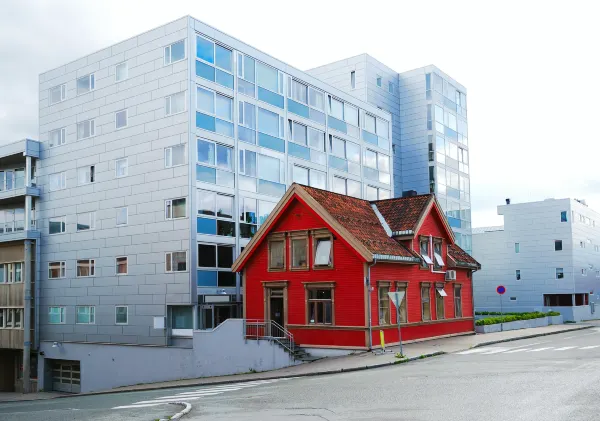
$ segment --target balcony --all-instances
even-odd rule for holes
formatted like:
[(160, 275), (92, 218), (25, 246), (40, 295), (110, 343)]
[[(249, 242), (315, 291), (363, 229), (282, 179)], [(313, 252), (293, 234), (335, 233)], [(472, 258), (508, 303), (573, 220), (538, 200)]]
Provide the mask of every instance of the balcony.
[(40, 233), (37, 229), (35, 220), (31, 220), (31, 226), (29, 230), (25, 230), (25, 220), (17, 220), (7, 221), (6, 215), (2, 216), (0, 212), (0, 243), (15, 241), (39, 239), (40, 237)]

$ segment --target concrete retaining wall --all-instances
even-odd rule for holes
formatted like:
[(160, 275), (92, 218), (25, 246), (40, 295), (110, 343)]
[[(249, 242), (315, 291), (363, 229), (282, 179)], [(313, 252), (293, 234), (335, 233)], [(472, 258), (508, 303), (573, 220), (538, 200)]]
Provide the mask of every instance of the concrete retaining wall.
[[(476, 333), (488, 333), (528, 328), (543, 327), (552, 324), (562, 324), (563, 320), (562, 315), (560, 316), (554, 316), (535, 319), (516, 321), (505, 323), (501, 323), (490, 325), (476, 326)], [(493, 315), (488, 317), (494, 317)]]
[(40, 358), (38, 372), (40, 389), (51, 390), (51, 360), (70, 360), (79, 361), (81, 365), (81, 393), (110, 389), (122, 386), (182, 379), (238, 374), (252, 370), (264, 371), (277, 369), (294, 365), (294, 361), (286, 351), (278, 345), (265, 340), (252, 340), (246, 341), (243, 337), (243, 319), (229, 319), (211, 331), (193, 331), (193, 348), (184, 348), (149, 346), (134, 346), (103, 344), (75, 343), (63, 343), (53, 348), (53, 342), (42, 342), (40, 351), (44, 353)]

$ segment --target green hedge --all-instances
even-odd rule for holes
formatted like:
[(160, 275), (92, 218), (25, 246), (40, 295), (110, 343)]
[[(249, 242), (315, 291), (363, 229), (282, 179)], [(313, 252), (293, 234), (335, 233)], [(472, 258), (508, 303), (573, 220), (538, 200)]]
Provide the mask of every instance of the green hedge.
[(541, 318), (551, 316), (558, 316), (561, 314), (559, 312), (551, 311), (547, 313), (540, 312), (522, 313), (507, 313), (500, 317), (496, 317), (484, 318), (476, 321), (476, 326), (490, 325), (502, 323), (506, 323), (515, 321), (526, 320)]

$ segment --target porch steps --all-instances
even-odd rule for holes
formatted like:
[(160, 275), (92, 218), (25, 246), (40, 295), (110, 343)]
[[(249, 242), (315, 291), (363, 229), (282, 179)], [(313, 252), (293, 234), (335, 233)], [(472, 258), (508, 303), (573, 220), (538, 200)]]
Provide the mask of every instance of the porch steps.
[(320, 357), (311, 356), (304, 348), (298, 346), (287, 338), (277, 339), (278, 344), (288, 352), (295, 360), (305, 362), (310, 362), (315, 361), (321, 359)]

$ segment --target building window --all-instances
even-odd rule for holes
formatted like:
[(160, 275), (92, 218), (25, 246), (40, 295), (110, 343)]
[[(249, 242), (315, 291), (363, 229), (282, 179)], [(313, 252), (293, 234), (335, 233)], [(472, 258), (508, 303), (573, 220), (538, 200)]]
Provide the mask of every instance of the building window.
[(520, 270), (516, 270), (515, 272), (516, 278), (516, 280), (521, 280), (521, 272)]
[(434, 270), (442, 270), (442, 269), (445, 264), (442, 255), (442, 239), (434, 239), (433, 242), (433, 247), (434, 257), (433, 262)]
[(317, 170), (299, 166), (294, 165), (293, 170), (293, 182), (317, 188), (324, 189), (326, 188), (326, 173)]
[(124, 158), (120, 159), (115, 160), (115, 170), (116, 176), (117, 178), (122, 177), (124, 177), (128, 175), (128, 158)]
[(308, 269), (308, 238), (307, 233), (293, 233), (290, 243), (291, 251), (291, 269), (294, 270), (304, 269)]
[(48, 219), (49, 223), (49, 233), (50, 235), (64, 233), (66, 230), (66, 219), (65, 215), (60, 217), (51, 217)]
[(586, 246), (585, 241), (580, 241), (580, 248), (585, 248)]
[(427, 268), (428, 268), (428, 265), (432, 265), (433, 263), (430, 256), (429, 247), (429, 238), (427, 237), (420, 237), (419, 240), (420, 254), (423, 260), (422, 261), (422, 267)]
[(87, 93), (95, 89), (95, 75), (92, 73), (79, 78), (78, 78), (76, 83), (77, 87), (77, 95), (79, 95)]
[(380, 188), (368, 185), (367, 185), (365, 189), (365, 199), (368, 200), (382, 200), (389, 199), (391, 195), (390, 190)]
[(90, 119), (77, 123), (77, 139), (80, 140), (91, 137), (95, 135), (95, 119)]
[(165, 157), (165, 168), (168, 168), (187, 164), (186, 163), (186, 148), (185, 144), (180, 144), (182, 145), (177, 145), (165, 148), (164, 159)]
[(116, 267), (115, 265), (116, 271), (116, 275), (127, 275), (128, 273), (128, 258), (126, 257), (116, 257)]
[(77, 260), (77, 270), (76, 277), (90, 277), (95, 275), (95, 259), (83, 259), (81, 260)]
[(555, 250), (556, 251), (562, 251), (563, 249), (563, 245), (562, 240), (555, 240), (554, 244)]
[(396, 291), (398, 292), (402, 292), (404, 293), (402, 301), (400, 304), (400, 310), (399, 308), (400, 318), (400, 323), (407, 323), (407, 292), (408, 284), (405, 282), (400, 282), (402, 283), (397, 283)]
[[(256, 62), (256, 78), (258, 86), (269, 90), (273, 92), (281, 95), (284, 93), (283, 88), (284, 81), (283, 78), (283, 73), (272, 67), (267, 65), (260, 62)], [(260, 88), (259, 90), (259, 100), (260, 98)]]
[(49, 176), (49, 190), (52, 191), (62, 190), (66, 188), (66, 172), (59, 172), (61, 173), (57, 173), (51, 174)]
[(116, 211), (116, 226), (128, 225), (128, 209), (127, 207), (123, 207), (121, 208), (117, 208)]
[(309, 285), (307, 288), (307, 293), (308, 297), (307, 302), (307, 306), (308, 324), (333, 324), (334, 298), (333, 286), (329, 287), (318, 287), (314, 285)]
[(165, 97), (165, 113), (167, 116), (177, 114), (185, 111), (186, 107), (185, 106), (185, 92), (181, 92)]
[(390, 184), (390, 160), (388, 156), (365, 148), (363, 173), (365, 178), (386, 184)]
[(560, 221), (563, 222), (567, 222), (568, 220), (568, 216), (567, 218), (568, 212), (566, 211), (561, 211), (560, 216)]
[(22, 276), (23, 262), (16, 262), (12, 263), (0, 264), (0, 283), (19, 283), (23, 282)]
[(600, 277), (600, 270), (596, 270), (596, 276), (597, 278)]
[(314, 255), (313, 264), (315, 268), (322, 268), (333, 267), (333, 257), (332, 238), (331, 234), (318, 234), (313, 237), (313, 241)]
[(377, 76), (376, 81), (378, 87), (382, 87), (382, 78), (381, 76)]
[(78, 186), (79, 185), (84, 185), (92, 183), (95, 181), (95, 166), (93, 165), (91, 166), (81, 167), (77, 169)]
[(128, 307), (126, 306), (115, 306), (115, 324), (121, 325), (125, 325), (128, 324)]
[(48, 323), (51, 324), (64, 324), (65, 322), (65, 318), (66, 308), (64, 307), (49, 307), (49, 314)]
[(430, 296), (430, 286), (427, 284), (421, 286), (421, 296), (422, 318), (423, 321), (431, 321)]
[(183, 272), (187, 271), (187, 252), (183, 251), (173, 252), (166, 253), (165, 258), (165, 272)]
[(455, 318), (461, 318), (463, 317), (462, 308), (462, 294), (461, 285), (455, 284), (454, 287), (454, 304)]
[(120, 63), (115, 66), (115, 82), (119, 82), (128, 78), (128, 66), (127, 62), (122, 62), (124, 63)]
[(233, 160), (233, 148), (215, 143), (204, 139), (197, 139), (198, 164), (196, 170), (196, 180), (202, 182), (220, 185), (226, 187), (234, 187)]
[(198, 215), (197, 220), (197, 233), (204, 234), (235, 237), (234, 206), (234, 200), (233, 196), (218, 193), (206, 190), (197, 190)]
[(197, 283), (198, 287), (236, 287), (236, 274), (230, 271), (234, 260), (234, 248), (230, 245), (202, 244), (198, 244), (198, 268), (203, 270), (198, 270), (198, 278)]
[(388, 82), (388, 92), (392, 94), (394, 94), (395, 90), (394, 88), (394, 84), (392, 82)]
[(127, 127), (128, 123), (128, 117), (127, 110), (120, 110), (115, 113), (115, 129), (119, 129)]
[(587, 276), (587, 268), (582, 268), (581, 271), (581, 275), (583, 276)]
[(50, 88), (49, 92), (50, 104), (51, 105), (60, 102), (66, 99), (66, 86), (67, 85), (63, 84)]
[(443, 287), (443, 285), (438, 285), (436, 288), (436, 316), (438, 320), (441, 320), (445, 318), (445, 310), (444, 299), (447, 295)]
[(48, 265), (48, 278), (50, 279), (63, 278), (66, 276), (66, 262), (62, 261), (60, 262), (49, 262)]
[(76, 306), (76, 324), (95, 324), (95, 306)]
[(249, 56), (243, 54), (238, 52), (237, 68), (238, 80), (238, 92), (240, 93), (254, 98), (256, 96), (255, 79), (255, 60)]
[(390, 300), (388, 294), (390, 289), (389, 285), (383, 285), (378, 287), (378, 299), (379, 321), (379, 325), (386, 325), (391, 324), (390, 307)]
[(95, 228), (96, 212), (86, 212), (88, 213), (77, 214), (77, 231), (83, 231), (96, 229)]
[(22, 329), (23, 313), (23, 309), (17, 308), (0, 308), (0, 329)]
[(203, 78), (219, 84), (228, 88), (233, 89), (234, 85), (233, 80), (233, 53), (230, 49), (216, 43), (206, 38), (196, 35), (196, 75)]
[(233, 98), (228, 96), (223, 95), (214, 91), (197, 86), (196, 123), (196, 127), (230, 137), (234, 136), (233, 123)]
[(520, 243), (514, 243), (514, 247), (515, 253), (520, 253)]
[(271, 271), (278, 271), (285, 270), (285, 237), (280, 239), (269, 239), (268, 244), (269, 262), (268, 269)]
[(185, 40), (182, 40), (165, 47), (164, 52), (164, 64), (167, 65), (183, 60), (186, 56), (185, 51)]
[(66, 143), (66, 129), (64, 128), (58, 128), (60, 129), (53, 130), (49, 132), (49, 147), (53, 147), (63, 145)]
[(187, 210), (186, 202), (186, 198), (180, 198), (178, 199), (173, 199), (165, 201), (165, 219), (169, 220), (172, 219), (186, 218), (186, 208)]
[(350, 74), (350, 80), (351, 88), (354, 89), (356, 88), (356, 73), (355, 71), (351, 71)]
[(332, 191), (336, 193), (352, 196), (357, 198), (361, 198), (361, 182), (336, 176), (333, 177)]
[(564, 269), (562, 268), (557, 268), (556, 267), (555, 272), (556, 279), (563, 279), (564, 277)]

